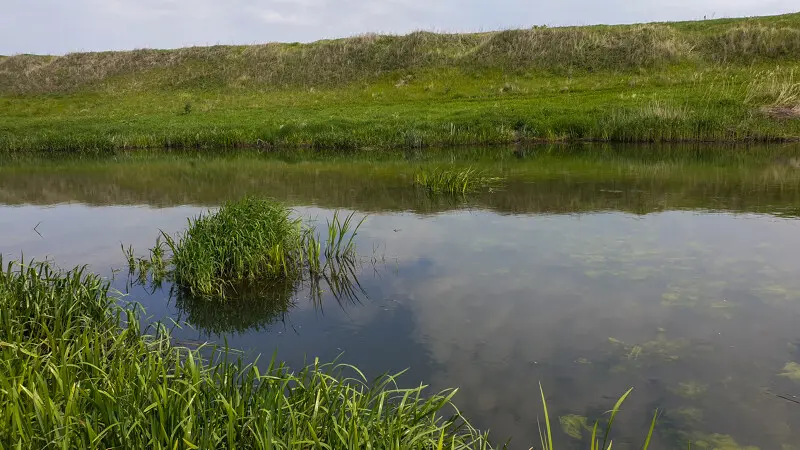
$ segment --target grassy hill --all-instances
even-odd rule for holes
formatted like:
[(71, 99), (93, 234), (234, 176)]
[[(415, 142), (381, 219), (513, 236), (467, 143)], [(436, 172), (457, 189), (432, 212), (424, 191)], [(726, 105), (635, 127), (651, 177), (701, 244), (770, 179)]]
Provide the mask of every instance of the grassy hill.
[(637, 25), (541, 28), (468, 34), (441, 34), (418, 32), (403, 36), (369, 35), (304, 44), (197, 47), (173, 50), (84, 53), (55, 56), (18, 55), (0, 58), (0, 147), (4, 151), (36, 150), (65, 150), (80, 151), (151, 147), (267, 146), (333, 148), (374, 148), (507, 143), (531, 140), (689, 141), (797, 140), (800, 130), (800, 13), (770, 17)]

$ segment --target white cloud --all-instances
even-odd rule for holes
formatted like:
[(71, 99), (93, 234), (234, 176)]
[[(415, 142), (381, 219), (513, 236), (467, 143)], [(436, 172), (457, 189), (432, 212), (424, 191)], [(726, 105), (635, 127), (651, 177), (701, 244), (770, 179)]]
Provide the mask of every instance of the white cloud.
[(405, 33), (419, 29), (442, 31), (469, 31), (528, 26), (539, 24), (555, 25), (701, 19), (705, 16), (717, 17), (783, 13), (798, 9), (796, 0), (665, 0), (655, 3), (630, 0), (566, 0), (559, 2), (539, 0), (295, 0), (105, 0), (5, 0), (0, 18), (0, 54), (33, 53), (65, 53), (74, 51), (131, 49), (145, 47), (170, 48), (192, 45), (259, 43), (273, 41), (307, 41), (372, 32)]
[(291, 14), (283, 14), (273, 10), (256, 11), (257, 16), (264, 22), (272, 24), (283, 24), (306, 25), (310, 25), (316, 23), (316, 20), (310, 17)]

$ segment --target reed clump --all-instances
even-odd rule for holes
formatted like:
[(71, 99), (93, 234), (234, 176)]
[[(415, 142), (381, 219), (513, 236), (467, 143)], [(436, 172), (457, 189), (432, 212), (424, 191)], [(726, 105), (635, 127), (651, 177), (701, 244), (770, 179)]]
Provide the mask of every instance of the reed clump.
[[(235, 299), (251, 303), (257, 298), (271, 298), (270, 292), (264, 292), (265, 286), (285, 286), (284, 292), (292, 292), (303, 283), (315, 283), (346, 268), (354, 270), (358, 259), (354, 240), (366, 217), (356, 221), (354, 212), (341, 219), (338, 210), (327, 224), (327, 240), (324, 247), (315, 227), (293, 216), (293, 210), (274, 200), (246, 197), (240, 200), (226, 202), (217, 212), (201, 214), (188, 220), (188, 229), (175, 236), (162, 232), (146, 258), (136, 257), (133, 248), (121, 246), (131, 275), (137, 275), (139, 284), (145, 284), (149, 279), (158, 287), (164, 281), (171, 281), (180, 298), (196, 300), (218, 300)], [(286, 304), (291, 296), (287, 296), (277, 304)]]
[(431, 194), (454, 194), (463, 195), (478, 192), (482, 190), (492, 190), (498, 187), (504, 180), (500, 177), (495, 177), (489, 176), (478, 170), (473, 168), (459, 169), (452, 169), (437, 168), (429, 170), (422, 170), (415, 175), (415, 184), (421, 187)]
[(190, 220), (187, 230), (176, 238), (165, 233), (161, 233), (172, 254), (170, 262), (175, 283), (192, 295), (201, 297), (224, 296), (227, 289), (245, 281), (276, 279), (298, 278), (307, 263), (309, 235), (301, 220), (290, 216), (291, 211), (279, 202), (249, 197), (237, 201), (226, 203), (214, 214), (203, 214)]

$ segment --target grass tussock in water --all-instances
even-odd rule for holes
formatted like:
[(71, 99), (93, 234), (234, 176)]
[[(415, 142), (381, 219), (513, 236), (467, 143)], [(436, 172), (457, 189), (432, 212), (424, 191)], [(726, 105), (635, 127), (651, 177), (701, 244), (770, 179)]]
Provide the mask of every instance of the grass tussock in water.
[[(353, 275), (358, 262), (354, 239), (365, 219), (356, 221), (354, 212), (341, 219), (338, 210), (327, 224), (327, 239), (324, 248), (315, 228), (299, 218), (292, 217), (292, 210), (275, 200), (245, 197), (240, 200), (227, 202), (216, 212), (202, 214), (190, 220), (187, 230), (173, 237), (163, 231), (147, 257), (137, 257), (132, 247), (122, 247), (131, 276), (136, 276), (136, 283), (143, 285), (149, 282), (157, 288), (166, 280), (173, 282), (179, 297), (185, 300), (236, 299), (246, 303), (258, 298), (271, 299), (270, 292), (264, 292), (267, 286), (283, 286), (285, 292), (294, 292), (305, 282), (318, 289), (320, 281), (341, 280), (341, 274)], [(342, 294), (331, 285), (334, 295)]]
[[(226, 289), (247, 281), (299, 277), (314, 256), (319, 254), (312, 249), (317, 245), (300, 219), (291, 217), (291, 210), (276, 201), (248, 197), (241, 200), (225, 204), (215, 213), (202, 215), (190, 220), (188, 229), (176, 239), (162, 233), (171, 251), (174, 281), (193, 295), (202, 297), (225, 296)], [(318, 260), (310, 263), (318, 266)]]
[(459, 169), (447, 169), (437, 168), (429, 170), (422, 170), (415, 175), (415, 184), (423, 188), (432, 194), (458, 194), (463, 195), (478, 192), (482, 190), (491, 190), (499, 186), (503, 180), (502, 178), (487, 176), (482, 172), (473, 168)]
[(426, 397), (422, 388), (407, 390), (397, 388), (394, 377), (385, 376), (370, 384), (355, 367), (315, 364), (296, 373), (273, 361), (260, 369), (222, 352), (204, 360), (199, 351), (174, 346), (166, 329), (156, 326), (143, 333), (136, 310), (118, 308), (107, 282), (80, 269), (62, 273), (45, 263), (25, 264), (10, 263), (0, 278), (0, 448), (73, 449), (100, 448), (155, 449), (273, 449), (306, 448), (466, 449), (489, 448), (486, 436), (473, 429), (458, 415), (444, 419), (453, 391)]

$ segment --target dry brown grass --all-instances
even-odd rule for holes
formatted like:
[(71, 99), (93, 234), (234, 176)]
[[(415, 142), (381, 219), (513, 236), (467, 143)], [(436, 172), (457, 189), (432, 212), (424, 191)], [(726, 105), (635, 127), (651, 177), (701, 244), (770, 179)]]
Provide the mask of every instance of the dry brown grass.
[(745, 62), (749, 63), (766, 60), (784, 58), (797, 58), (800, 53), (800, 29), (788, 27), (771, 27), (752, 24), (737, 26), (723, 33), (708, 36), (700, 47), (705, 55), (712, 60), (722, 62)]
[(475, 65), (548, 68), (555, 69), (574, 68), (591, 70), (596, 69), (628, 69), (636, 67), (650, 67), (662, 64), (668, 64), (689, 56), (691, 49), (687, 41), (672, 27), (664, 25), (641, 25), (628, 27), (594, 27), (536, 28), (524, 30), (511, 30), (491, 34), (475, 51), (471, 62)]
[(112, 86), (146, 89), (233, 87), (336, 86), (372, 79), (391, 72), (443, 67), (496, 69), (508, 73), (519, 73), (533, 69), (563, 74), (575, 70), (592, 71), (596, 70), (627, 71), (686, 62), (736, 63), (746, 64), (769, 59), (794, 58), (800, 53), (800, 26), (791, 26), (800, 21), (789, 15), (793, 22), (749, 21), (716, 24), (702, 31), (700, 25), (666, 24), (548, 28), (544, 27), (484, 33), (452, 34), (417, 32), (402, 36), (368, 34), (344, 39), (328, 40), (307, 44), (269, 44), (249, 46), (192, 47), (174, 50), (138, 50), (122, 52), (75, 53), (62, 56), (42, 56), (20, 55), (0, 59), (0, 94), (63, 92)]
[(753, 77), (748, 87), (745, 102), (751, 105), (757, 106), (759, 111), (766, 116), (776, 119), (793, 119), (800, 118), (800, 78), (792, 71), (785, 71), (775, 70), (764, 72), (756, 72)]
[(800, 105), (792, 107), (772, 106), (766, 106), (761, 108), (760, 111), (765, 115), (771, 118), (776, 119), (780, 119), (784, 120), (791, 119), (800, 119)]

